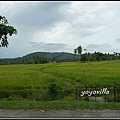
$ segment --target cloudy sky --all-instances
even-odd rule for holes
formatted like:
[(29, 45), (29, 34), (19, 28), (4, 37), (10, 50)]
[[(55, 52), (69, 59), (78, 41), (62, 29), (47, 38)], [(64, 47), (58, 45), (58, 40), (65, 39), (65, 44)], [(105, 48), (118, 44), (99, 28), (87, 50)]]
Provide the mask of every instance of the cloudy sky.
[(34, 52), (65, 52), (74, 53), (74, 49), (80, 45), (85, 49), (90, 52), (96, 52), (94, 51), (106, 53), (120, 52), (120, 1), (114, 2), (107, 2), (101, 1), (97, 2), (87, 1), (78, 2), (72, 1), (67, 2), (59, 1), (54, 2), (32, 1), (25, 1), (27, 2), (19, 1), (0, 1), (0, 15), (6, 17), (9, 23), (9, 25), (13, 26), (18, 30), (18, 34), (8, 37), (9, 44), (8, 48), (0, 48), (0, 58), (12, 58), (21, 57), (27, 54)]

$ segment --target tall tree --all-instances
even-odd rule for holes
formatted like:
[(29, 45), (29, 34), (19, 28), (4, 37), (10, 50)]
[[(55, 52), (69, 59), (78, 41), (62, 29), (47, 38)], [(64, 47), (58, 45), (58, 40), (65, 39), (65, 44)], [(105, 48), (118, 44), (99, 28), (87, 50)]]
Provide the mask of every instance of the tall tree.
[(79, 62), (81, 58), (82, 48), (80, 44), (75, 50), (74, 48), (74, 53), (76, 54), (77, 52), (80, 56), (79, 57)]
[(8, 35), (11, 36), (14, 34), (17, 34), (17, 30), (12, 26), (9, 26), (8, 20), (7, 20), (5, 16), (0, 16), (0, 38), (1, 44), (0, 42), (0, 47), (7, 47), (9, 43), (8, 40)]
[(80, 46), (79, 45), (77, 49), (78, 53), (79, 54), (81, 55), (82, 51), (82, 47)]

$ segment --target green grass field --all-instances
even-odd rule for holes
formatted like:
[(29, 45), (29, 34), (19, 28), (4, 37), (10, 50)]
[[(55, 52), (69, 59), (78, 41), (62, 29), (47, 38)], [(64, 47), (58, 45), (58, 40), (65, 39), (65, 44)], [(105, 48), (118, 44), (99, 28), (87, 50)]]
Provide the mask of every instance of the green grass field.
[(106, 61), (104, 62), (97, 62), (81, 63), (75, 62), (50, 64), (39, 64), (19, 65), (1, 65), (0, 68), (0, 89), (18, 89), (45, 89), (47, 88), (49, 83), (54, 82), (56, 82), (59, 86), (59, 87), (63, 89), (70, 88), (75, 88), (75, 86), (82, 85), (84, 85), (84, 75), (83, 70), (87, 71), (86, 72), (86, 79), (87, 85), (94, 86), (94, 85), (103, 86), (109, 86), (114, 85), (114, 79), (119, 86), (120, 84), (120, 73), (119, 75), (120, 69), (120, 61)]
[(28, 100), (39, 101), (43, 101), (48, 98), (47, 92), (48, 90), (48, 86), (52, 83), (56, 83), (58, 87), (58, 92), (59, 96), (58, 98), (62, 100), (70, 100), (74, 98), (75, 96), (75, 92), (76, 86), (83, 86), (85, 85), (84, 78), (84, 74), (83, 69), (85, 72), (86, 78), (86, 82), (88, 86), (114, 86), (114, 81), (116, 81), (117, 85), (120, 86), (120, 62), (118, 59), (117, 61), (113, 61), (93, 62), (82, 63), (76, 62), (67, 62), (51, 64), (31, 64), (23, 65), (25, 64), (13, 65), (1, 65), (0, 68), (0, 97), (1, 101), (21, 101)]

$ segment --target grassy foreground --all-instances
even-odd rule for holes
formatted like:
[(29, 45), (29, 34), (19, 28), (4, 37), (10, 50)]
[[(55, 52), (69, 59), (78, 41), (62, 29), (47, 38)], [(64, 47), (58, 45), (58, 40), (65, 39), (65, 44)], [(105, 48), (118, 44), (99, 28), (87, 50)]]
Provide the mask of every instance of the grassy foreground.
[[(107, 102), (104, 103), (100, 102), (88, 102), (72, 100), (75, 98), (75, 92), (76, 86), (83, 86), (85, 85), (84, 76), (84, 72), (82, 71), (85, 71), (86, 78), (86, 82), (88, 86), (114, 86), (114, 81), (116, 81), (117, 85), (120, 86), (120, 73), (119, 75), (120, 67), (120, 61), (118, 60), (116, 61), (92, 62), (84, 63), (74, 62), (70, 62), (51, 64), (36, 64), (22, 65), (24, 64), (16, 65), (1, 65), (0, 68), (0, 109), (41, 109), (45, 110), (56, 109), (120, 109), (120, 101), (119, 103)], [(48, 94), (47, 96), (48, 87), (50, 83), (56, 83), (58, 87), (58, 99), (54, 101), (48, 100)]]
[(87, 102), (81, 101), (83, 102), (77, 101), (42, 101), (44, 102), (40, 101), (2, 101), (4, 100), (0, 101), (0, 109), (21, 109), (28, 110), (26, 109), (39, 110), (45, 110), (43, 111), (50, 110), (73, 110), (80, 109), (82, 110), (89, 109), (93, 110), (91, 109), (102, 110), (108, 109), (115, 110), (120, 110), (120, 103), (116, 103), (110, 102), (111, 103), (105, 102), (107, 103), (93, 102)]

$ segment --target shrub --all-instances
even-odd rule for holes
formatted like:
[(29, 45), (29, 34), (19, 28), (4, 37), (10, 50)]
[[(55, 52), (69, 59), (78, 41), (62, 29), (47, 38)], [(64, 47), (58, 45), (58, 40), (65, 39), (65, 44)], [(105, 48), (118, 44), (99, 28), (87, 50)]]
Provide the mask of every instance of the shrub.
[(58, 88), (56, 84), (55, 83), (51, 83), (48, 88), (48, 94), (50, 94), (51, 95), (53, 100), (55, 100), (56, 96), (57, 96), (57, 92)]

